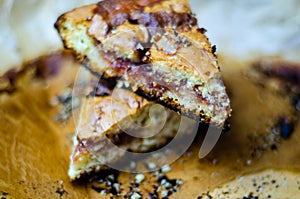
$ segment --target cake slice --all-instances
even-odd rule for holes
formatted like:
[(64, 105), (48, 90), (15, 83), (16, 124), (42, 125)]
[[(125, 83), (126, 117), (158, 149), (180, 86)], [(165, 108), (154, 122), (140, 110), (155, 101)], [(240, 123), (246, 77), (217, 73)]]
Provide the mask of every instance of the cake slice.
[(105, 0), (96, 4), (75, 9), (59, 17), (55, 25), (63, 41), (66, 48), (73, 50), (84, 65), (103, 78), (117, 78), (119, 87), (128, 87), (133, 91), (149, 100), (157, 102), (191, 118), (221, 126), (230, 115), (230, 102), (223, 84), (220, 71), (214, 51), (205, 34), (205, 29), (198, 27), (196, 18), (191, 12), (188, 0), (131, 0), (127, 1), (117, 0)]
[(177, 134), (180, 128), (184, 135), (188, 134), (193, 124), (191, 120), (187, 118), (183, 121), (180, 115), (175, 112), (165, 108), (161, 105), (150, 102), (143, 98), (127, 90), (118, 88), (111, 90), (103, 85), (99, 85), (101, 95), (95, 92), (84, 100), (82, 105), (78, 124), (76, 130), (76, 135), (74, 138), (74, 145), (68, 174), (71, 180), (75, 180), (88, 173), (105, 169), (115, 162), (119, 161), (125, 155), (126, 151), (141, 153), (149, 152), (165, 145)]

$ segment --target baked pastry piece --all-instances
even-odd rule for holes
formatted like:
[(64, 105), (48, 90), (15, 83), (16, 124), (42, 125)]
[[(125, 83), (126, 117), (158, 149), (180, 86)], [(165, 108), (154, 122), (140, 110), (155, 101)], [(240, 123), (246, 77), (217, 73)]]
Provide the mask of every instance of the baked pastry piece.
[[(106, 164), (111, 164), (121, 159), (124, 155), (126, 151), (137, 152), (142, 153), (154, 150), (164, 145), (174, 137), (178, 131), (181, 120), (180, 115), (175, 112), (165, 108), (160, 105), (152, 103), (130, 91), (123, 89), (115, 88), (112, 93), (106, 92), (110, 90), (101, 85), (102, 91), (110, 95), (102, 96), (90, 96), (83, 101), (79, 121), (74, 139), (74, 145), (68, 174), (71, 180), (79, 178), (84, 174), (94, 171), (98, 171), (107, 168)], [(191, 127), (191, 120), (187, 120), (180, 126), (185, 135)]]
[(217, 63), (217, 59), (214, 53), (215, 49), (211, 45), (205, 35), (205, 29), (198, 28), (196, 19), (191, 10), (187, 0), (105, 0), (97, 4), (78, 8), (59, 17), (55, 25), (63, 41), (66, 48), (72, 49), (89, 69), (104, 78), (118, 77), (118, 85), (129, 87), (135, 92), (145, 97), (149, 100), (153, 100), (189, 117), (221, 126), (230, 114), (230, 102), (221, 79), (220, 69)]

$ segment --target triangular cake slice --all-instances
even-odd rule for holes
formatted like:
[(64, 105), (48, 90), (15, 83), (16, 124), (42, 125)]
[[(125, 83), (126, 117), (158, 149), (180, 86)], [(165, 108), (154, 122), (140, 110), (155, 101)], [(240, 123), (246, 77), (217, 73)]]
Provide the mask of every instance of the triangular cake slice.
[(155, 101), (180, 113), (205, 122), (221, 126), (230, 115), (230, 102), (223, 84), (220, 71), (214, 51), (205, 34), (205, 29), (198, 27), (196, 18), (191, 11), (187, 0), (105, 0), (97, 4), (78, 8), (61, 16), (55, 24), (66, 48), (71, 49), (75, 52), (86, 67), (103, 78), (118, 78), (118, 87), (125, 86), (150, 100)]
[(79, 120), (74, 138), (74, 145), (68, 174), (71, 180), (75, 180), (88, 173), (105, 169), (115, 162), (119, 161), (124, 155), (128, 151), (139, 153), (143, 153), (151, 151), (163, 146), (169, 142), (178, 133), (179, 125), (186, 136), (193, 123), (191, 120), (186, 119), (182, 122), (181, 116), (175, 112), (165, 108), (161, 105), (150, 102), (134, 93), (124, 89), (115, 88), (111, 94), (103, 96), (90, 96), (84, 99), (81, 109)]

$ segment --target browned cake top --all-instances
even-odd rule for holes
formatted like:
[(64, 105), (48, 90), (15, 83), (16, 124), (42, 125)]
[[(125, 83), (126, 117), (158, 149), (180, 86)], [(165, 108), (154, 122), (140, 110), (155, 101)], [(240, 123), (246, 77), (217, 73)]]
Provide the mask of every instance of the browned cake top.
[(87, 33), (98, 42), (104, 52), (104, 58), (111, 63), (110, 67), (112, 67), (115, 73), (113, 76), (119, 73), (123, 74), (124, 70), (133, 70), (137, 72), (134, 68), (149, 63), (158, 63), (165, 62), (171, 67), (180, 69), (183, 71), (196, 76), (205, 82), (219, 72), (219, 69), (216, 58), (209, 42), (204, 34), (205, 30), (197, 27), (197, 20), (191, 12), (188, 1), (183, 0), (172, 1), (164, 0), (142, 1), (134, 0), (126, 1), (115, 0), (111, 1), (101, 1), (93, 10), (93, 16)]
[[(112, 0), (110, 1), (103, 1), (98, 3), (96, 9), (94, 9), (94, 13), (101, 15), (106, 22), (112, 27), (116, 27), (128, 21), (135, 23), (142, 24), (148, 26), (158, 27), (162, 27), (170, 25), (180, 25), (187, 24), (196, 25), (197, 21), (193, 16), (190, 11), (186, 13), (187, 9), (179, 8), (182, 12), (177, 12), (176, 5), (170, 5), (167, 10), (155, 10), (155, 5), (160, 5), (164, 4), (165, 0), (130, 0), (126, 1), (118, 0)], [(150, 9), (153, 12), (146, 12)]]

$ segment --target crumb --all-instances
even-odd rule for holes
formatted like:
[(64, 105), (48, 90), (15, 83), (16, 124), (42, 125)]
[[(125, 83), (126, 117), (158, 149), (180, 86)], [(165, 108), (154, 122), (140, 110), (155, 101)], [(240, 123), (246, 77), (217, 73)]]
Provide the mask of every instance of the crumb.
[(168, 165), (166, 165), (162, 167), (161, 170), (163, 173), (170, 172), (171, 170), (170, 166)]
[(69, 193), (65, 190), (63, 190), (65, 189), (61, 187), (56, 189), (56, 193), (60, 195), (60, 198), (62, 198), (64, 194), (68, 194)]
[(143, 197), (138, 193), (133, 193), (133, 195), (131, 195), (130, 199), (139, 199)]
[(247, 165), (252, 165), (252, 160), (247, 160)]
[(148, 169), (148, 170), (152, 171), (150, 170), (155, 170), (156, 168), (156, 164), (152, 162), (148, 162), (150, 163), (146, 163), (148, 164), (146, 165)]
[(137, 174), (135, 177), (135, 182), (139, 184), (144, 181), (145, 177), (143, 174)]

